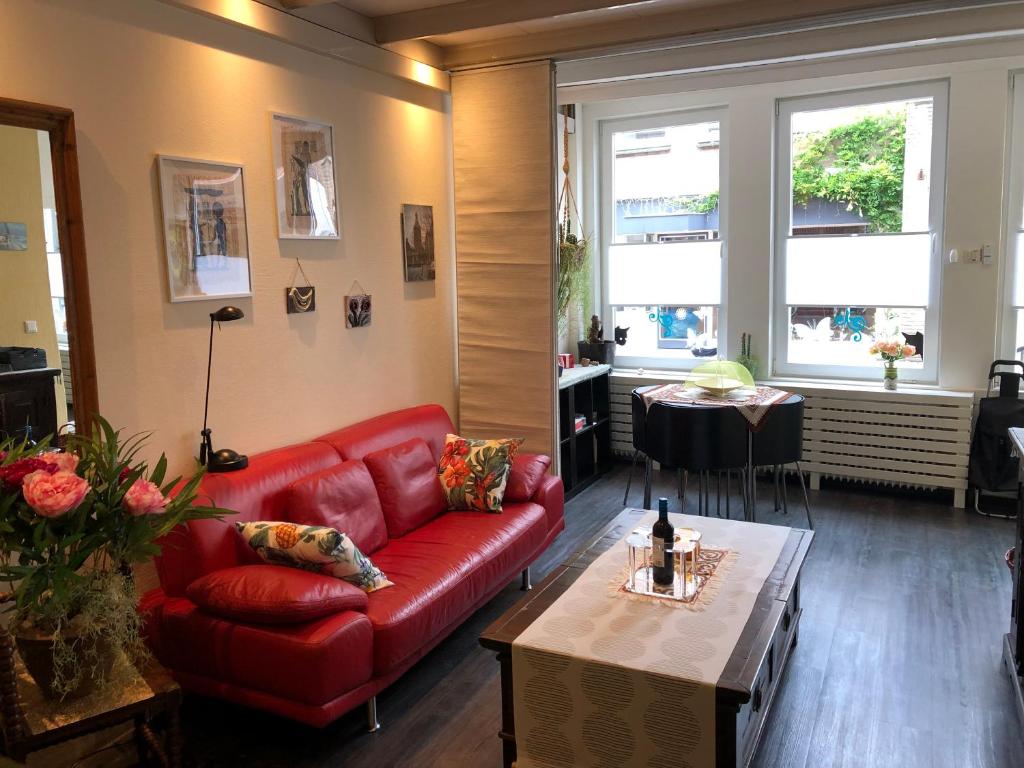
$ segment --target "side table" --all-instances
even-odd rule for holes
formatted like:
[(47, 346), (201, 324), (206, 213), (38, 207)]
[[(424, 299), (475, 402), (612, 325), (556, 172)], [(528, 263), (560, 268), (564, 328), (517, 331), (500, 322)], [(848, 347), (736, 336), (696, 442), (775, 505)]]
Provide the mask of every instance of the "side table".
[[(140, 765), (156, 764), (168, 768), (181, 768), (181, 738), (179, 714), (182, 692), (167, 670), (151, 658), (143, 670), (136, 670), (124, 657), (115, 664), (113, 684), (104, 690), (72, 701), (61, 702), (47, 699), (28, 674), (16, 653), (12, 636), (0, 629), (0, 727), (5, 755), (22, 763), (29, 754), (89, 734), (128, 722), (133, 722)], [(152, 720), (159, 715), (166, 716), (166, 732), (162, 738), (153, 730)]]

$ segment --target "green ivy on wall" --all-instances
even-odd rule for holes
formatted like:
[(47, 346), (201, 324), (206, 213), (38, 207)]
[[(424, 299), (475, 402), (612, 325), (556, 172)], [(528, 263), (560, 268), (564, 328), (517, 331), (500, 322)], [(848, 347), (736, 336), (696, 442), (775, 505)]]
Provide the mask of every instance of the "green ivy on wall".
[(856, 122), (836, 127), (822, 134), (808, 136), (795, 149), (793, 168), (793, 204), (806, 205), (813, 197), (846, 204), (849, 210), (855, 210), (869, 222), (871, 232), (901, 232), (902, 220), (906, 113), (893, 113), (885, 115), (864, 117)]

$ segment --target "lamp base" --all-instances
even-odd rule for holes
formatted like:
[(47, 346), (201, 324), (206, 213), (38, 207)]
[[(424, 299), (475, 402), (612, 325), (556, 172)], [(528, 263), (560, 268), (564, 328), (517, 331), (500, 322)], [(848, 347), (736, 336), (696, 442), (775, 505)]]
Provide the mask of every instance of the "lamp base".
[(221, 449), (209, 455), (207, 467), (208, 471), (213, 473), (234, 471), (243, 469), (248, 466), (248, 456), (239, 454), (231, 449)]

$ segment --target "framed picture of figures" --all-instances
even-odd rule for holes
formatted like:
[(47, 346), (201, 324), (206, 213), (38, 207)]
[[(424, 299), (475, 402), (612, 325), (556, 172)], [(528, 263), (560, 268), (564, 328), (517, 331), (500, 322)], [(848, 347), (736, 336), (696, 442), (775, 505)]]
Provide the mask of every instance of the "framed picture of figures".
[(236, 165), (160, 155), (158, 159), (159, 180), (169, 285), (171, 302), (252, 296), (243, 173), (243, 167)]
[(279, 237), (297, 239), (338, 239), (340, 235), (335, 176), (335, 165), (333, 145), (333, 130), (331, 126), (281, 114), (273, 113), (272, 118), (272, 141)]
[(429, 281), (435, 278), (434, 227), (432, 206), (404, 204), (401, 218), (403, 239), (404, 273), (406, 282)]

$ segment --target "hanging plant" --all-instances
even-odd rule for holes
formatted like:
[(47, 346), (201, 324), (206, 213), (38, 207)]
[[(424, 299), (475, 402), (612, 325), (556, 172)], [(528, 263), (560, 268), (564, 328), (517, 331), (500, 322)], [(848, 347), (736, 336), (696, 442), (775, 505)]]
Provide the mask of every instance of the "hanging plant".
[(559, 251), (556, 308), (560, 332), (565, 332), (568, 322), (568, 311), (571, 306), (578, 306), (585, 317), (590, 311), (591, 286), (590, 243), (586, 236), (579, 236), (572, 231), (573, 215), (577, 223), (581, 221), (569, 178), (568, 126), (567, 121), (563, 133), (564, 162), (562, 167), (564, 179), (558, 202), (558, 209), (561, 215), (558, 230)]

